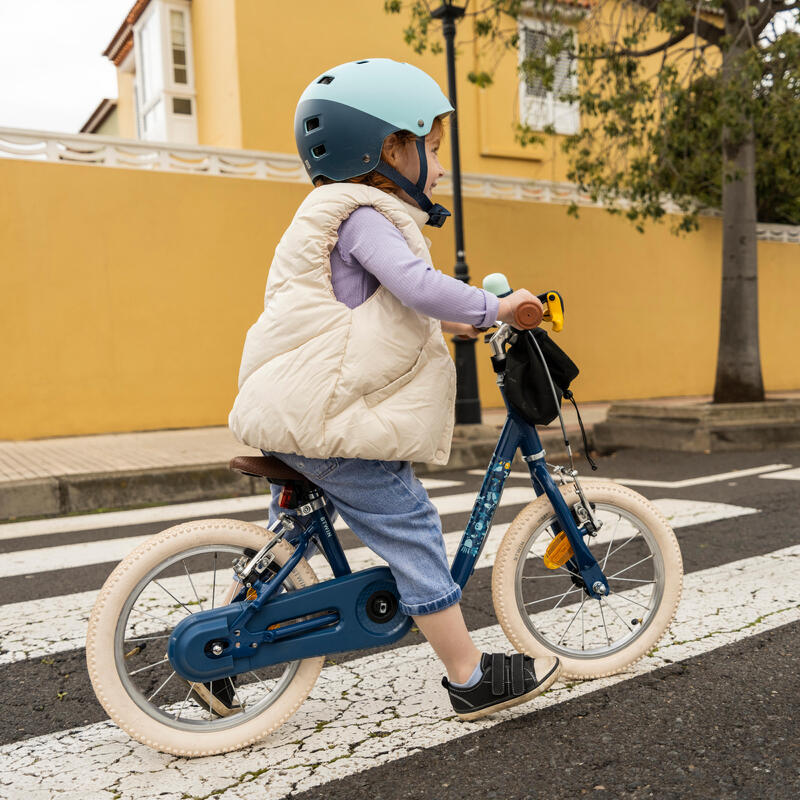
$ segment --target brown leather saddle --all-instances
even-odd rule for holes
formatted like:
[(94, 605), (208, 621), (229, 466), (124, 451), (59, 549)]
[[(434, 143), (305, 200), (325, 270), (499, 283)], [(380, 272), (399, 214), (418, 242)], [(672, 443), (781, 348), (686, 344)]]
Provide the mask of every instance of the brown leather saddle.
[(273, 483), (281, 485), (288, 481), (295, 481), (307, 485), (311, 485), (310, 480), (275, 457), (255, 456), (240, 456), (232, 459), (229, 463), (229, 468), (249, 476), (264, 478)]

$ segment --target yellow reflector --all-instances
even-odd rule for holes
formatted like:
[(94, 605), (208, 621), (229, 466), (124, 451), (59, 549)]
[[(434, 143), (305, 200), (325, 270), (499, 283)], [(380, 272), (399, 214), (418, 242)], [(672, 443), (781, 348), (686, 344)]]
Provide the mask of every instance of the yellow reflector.
[(254, 600), (257, 596), (257, 594), (256, 590), (252, 587), (250, 587), (247, 592), (246, 597), (246, 601), (250, 601)]
[(549, 569), (557, 569), (567, 562), (575, 554), (564, 531), (562, 531), (551, 541), (547, 548), (543, 558), (545, 566)]

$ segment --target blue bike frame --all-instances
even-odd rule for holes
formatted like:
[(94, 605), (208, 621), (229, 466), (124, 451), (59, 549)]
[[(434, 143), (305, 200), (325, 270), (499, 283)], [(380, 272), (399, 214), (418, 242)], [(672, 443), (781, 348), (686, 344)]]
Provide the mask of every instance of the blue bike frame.
[[(231, 605), (190, 615), (178, 624), (169, 639), (168, 654), (173, 667), (185, 680), (205, 682), (286, 661), (388, 644), (401, 638), (411, 626), (411, 619), (398, 609), (386, 619), (369, 611), (373, 598), (383, 598), (387, 604), (398, 593), (389, 567), (374, 567), (353, 573), (323, 505), (296, 522), (301, 528), (294, 552), (269, 580), (253, 582), (257, 597), (246, 603), (244, 590)], [(587, 546), (571, 511), (547, 469), (545, 453), (536, 429), (517, 415), (507, 403), (503, 386), (499, 383), (508, 414), (450, 571), (455, 582), (465, 587), (485, 544), (517, 448), (528, 466), (535, 495), (546, 495), (574, 551), (565, 567), (583, 582), (587, 595), (595, 598), (608, 591), (608, 581)], [(278, 593), (280, 588), (304, 555), (313, 536), (318, 540), (332, 569), (334, 578), (296, 591)]]

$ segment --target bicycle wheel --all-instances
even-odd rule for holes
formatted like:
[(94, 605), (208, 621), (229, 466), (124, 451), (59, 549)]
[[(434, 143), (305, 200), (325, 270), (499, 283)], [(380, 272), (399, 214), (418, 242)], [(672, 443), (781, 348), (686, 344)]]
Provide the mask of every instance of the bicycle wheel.
[[(309, 694), (321, 670), (324, 657), (316, 657), (268, 667), (234, 677), (225, 688), (236, 698), (237, 711), (224, 717), (201, 701), (200, 695), (172, 669), (166, 653), (169, 636), (176, 624), (188, 614), (225, 604), (232, 593), (232, 562), (248, 550), (258, 551), (273, 534), (255, 524), (231, 519), (214, 519), (179, 524), (149, 538), (126, 557), (111, 574), (99, 594), (89, 619), (86, 649), (88, 671), (96, 695), (111, 719), (136, 740), (164, 752), (187, 756), (211, 755), (240, 748), (266, 736), (289, 718)], [(283, 588), (289, 592), (317, 582), (316, 576), (305, 560), (301, 560), (283, 583)], [(271, 550), (279, 567), (287, 561), (294, 549), (282, 540)]]
[[(676, 611), (682, 587), (682, 561), (678, 543), (667, 521), (647, 499), (627, 488), (609, 481), (587, 479), (581, 482), (587, 501), (595, 505), (595, 512), (603, 524), (596, 538), (585, 534), (584, 540), (608, 578), (610, 595), (594, 600), (584, 591), (582, 582), (564, 566), (548, 569), (542, 556), (560, 526), (548, 498), (541, 496), (524, 508), (509, 527), (497, 553), (492, 576), (492, 595), (497, 618), (509, 640), (519, 650), (534, 656), (557, 655), (562, 663), (564, 677), (591, 678), (615, 674), (636, 661), (653, 648), (666, 631)], [(580, 500), (573, 485), (561, 487), (562, 496), (570, 507)]]

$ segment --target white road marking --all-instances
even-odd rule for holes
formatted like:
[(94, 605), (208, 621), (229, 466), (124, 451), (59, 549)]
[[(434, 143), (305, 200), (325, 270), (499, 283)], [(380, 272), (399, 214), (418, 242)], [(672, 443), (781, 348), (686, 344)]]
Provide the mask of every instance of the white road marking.
[(661, 481), (619, 478), (614, 479), (616, 482), (631, 486), (643, 486), (661, 488), (682, 488), (738, 479), (746, 477), (759, 475), (772, 471), (784, 469), (791, 466), (787, 464), (773, 464), (761, 467), (739, 470), (695, 478), (676, 481)]
[[(560, 684), (535, 701), (469, 724), (455, 720), (440, 682), (442, 668), (428, 643), (387, 651), (324, 669), (308, 700), (289, 721), (263, 741), (242, 750), (215, 757), (187, 759), (159, 753), (134, 741), (109, 721), (20, 741), (0, 748), (0, 785), (10, 798), (40, 799), (81, 797), (135, 799), (156, 794), (163, 800), (214, 794), (224, 800), (274, 800), (374, 767), (598, 690), (800, 619), (800, 609), (794, 577), (800, 545), (687, 575), (682, 602), (669, 633), (655, 651), (620, 675), (592, 681)], [(482, 651), (508, 651), (509, 646), (498, 625), (471, 632)]]
[[(10, 552), (2, 555), (0, 559), (0, 578), (19, 575), (34, 574), (40, 571), (72, 568), (119, 561), (151, 535), (110, 539)], [(691, 524), (698, 524), (719, 519), (755, 513), (756, 509), (720, 503), (682, 500), (658, 500), (656, 502), (673, 527)], [(431, 498), (441, 515), (471, 510), (475, 497), (471, 493)], [(502, 495), (501, 506), (507, 508), (534, 500), (532, 490), (524, 487), (509, 487)], [(345, 530), (349, 528), (340, 518), (333, 523), (336, 530)], [(268, 520), (259, 520), (255, 522), (265, 528)], [(462, 532), (448, 535), (460, 538)]]
[[(0, 524), (0, 540), (31, 536), (136, 525), (145, 523), (211, 516), (222, 516), (227, 513), (239, 513), (268, 508), (270, 500), (269, 494), (175, 504), (130, 510), (49, 518), (22, 522)], [(463, 481), (437, 479), (424, 476), (419, 479), (427, 490), (463, 485)]]
[[(0, 653), (0, 664), (44, 656), (51, 653), (84, 647), (88, 617), (97, 595), (97, 589), (53, 598), (45, 598), (0, 606), (0, 639), (4, 652)], [(655, 501), (655, 505), (667, 515), (672, 527), (676, 528), (736, 516), (757, 513), (755, 509), (716, 503), (668, 499)], [(491, 566), (508, 524), (495, 524), (490, 530), (489, 537), (477, 565), (478, 568)], [(346, 550), (348, 560), (353, 570), (362, 569), (386, 563), (368, 548), (359, 547)], [(462, 536), (462, 530), (444, 534), (448, 558), (452, 560)], [(330, 568), (320, 554), (309, 561), (322, 580), (331, 577)], [(598, 545), (608, 541), (613, 533), (612, 526), (605, 526), (595, 540)], [(616, 536), (622, 537), (625, 529), (617, 529)]]
[[(683, 488), (751, 476), (773, 471), (785, 469), (792, 466), (788, 464), (773, 464), (754, 468), (746, 469), (676, 481), (662, 481), (638, 479), (618, 478), (610, 479), (618, 483), (631, 486), (644, 486), (658, 488)], [(513, 471), (509, 473), (509, 478), (530, 479), (530, 473), (519, 471)], [(469, 470), (467, 474), (476, 475), (484, 475), (486, 470)], [(764, 475), (763, 477), (773, 477)], [(800, 479), (799, 477), (791, 479)]]
[(800, 467), (795, 469), (788, 470), (781, 472), (777, 472), (770, 474), (761, 475), (760, 477), (766, 479), (793, 480), (800, 481)]

